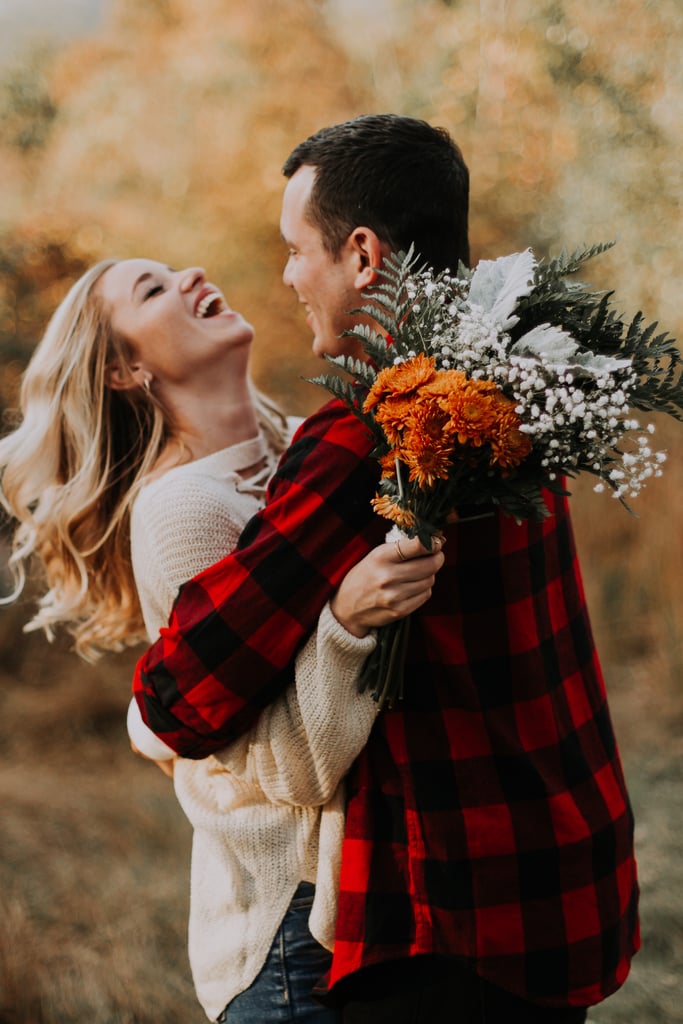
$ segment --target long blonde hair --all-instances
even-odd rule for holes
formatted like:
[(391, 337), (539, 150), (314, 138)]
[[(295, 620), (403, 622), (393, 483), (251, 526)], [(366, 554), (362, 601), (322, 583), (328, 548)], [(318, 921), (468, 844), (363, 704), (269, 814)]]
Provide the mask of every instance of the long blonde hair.
[[(113, 363), (127, 369), (129, 352), (125, 340), (114, 332), (109, 315), (95, 287), (104, 273), (118, 261), (105, 259), (88, 270), (73, 286), (56, 311), (23, 376), (20, 398), (21, 420), (17, 428), (0, 440), (0, 502), (16, 524), (9, 564), (14, 577), (14, 591), (4, 602), (15, 599), (24, 588), (29, 562), (39, 561), (46, 589), (26, 630), (42, 628), (51, 639), (54, 625), (64, 623), (74, 637), (76, 651), (89, 661), (105, 650), (119, 650), (146, 638), (130, 557), (130, 509), (143, 479), (151, 470), (174, 429), (161, 403), (142, 388), (116, 390), (107, 386), (107, 367)], [(275, 405), (253, 389), (258, 418), (272, 448), (280, 453), (287, 444), (286, 420)]]

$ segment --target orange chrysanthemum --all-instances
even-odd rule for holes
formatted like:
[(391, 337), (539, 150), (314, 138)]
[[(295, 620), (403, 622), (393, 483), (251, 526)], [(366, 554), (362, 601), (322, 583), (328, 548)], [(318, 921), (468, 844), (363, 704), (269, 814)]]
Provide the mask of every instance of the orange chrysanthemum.
[(411, 419), (415, 403), (413, 396), (399, 395), (393, 397), (386, 398), (376, 410), (375, 415), (375, 420), (383, 429), (389, 443), (393, 446), (397, 446), (401, 444), (403, 432)]
[(453, 392), (461, 389), (467, 384), (468, 379), (465, 373), (457, 370), (443, 370), (437, 371), (433, 379), (423, 385), (420, 389), (420, 397), (447, 397)]
[(380, 476), (384, 479), (392, 479), (396, 477), (396, 458), (401, 458), (399, 449), (394, 448), (378, 458), (382, 472)]
[(532, 448), (531, 439), (520, 431), (520, 419), (514, 409), (514, 402), (506, 398), (502, 400), (507, 404), (507, 408), (502, 408), (496, 423), (496, 428), (490, 440), (491, 448), (491, 462), (500, 466), (505, 469), (517, 466), (528, 456)]
[(374, 511), (379, 515), (398, 525), (401, 529), (408, 530), (414, 529), (417, 523), (416, 516), (410, 510), (402, 508), (389, 496), (381, 496), (377, 495), (372, 499), (371, 504)]
[(447, 405), (451, 418), (451, 424), (460, 444), (479, 446), (489, 440), (497, 418), (497, 402), (498, 390), (495, 384), (488, 381), (468, 380), (464, 387), (450, 393), (447, 399)]
[(437, 479), (447, 479), (453, 448), (453, 437), (449, 429), (450, 417), (436, 401), (418, 403), (415, 407), (409, 428), (405, 435), (402, 456), (403, 460), (410, 470), (409, 481), (416, 481), (421, 488), (432, 487)]
[(419, 354), (413, 358), (380, 371), (368, 393), (363, 408), (363, 412), (369, 412), (378, 404), (389, 398), (412, 395), (423, 385), (434, 378), (436, 373), (434, 358)]

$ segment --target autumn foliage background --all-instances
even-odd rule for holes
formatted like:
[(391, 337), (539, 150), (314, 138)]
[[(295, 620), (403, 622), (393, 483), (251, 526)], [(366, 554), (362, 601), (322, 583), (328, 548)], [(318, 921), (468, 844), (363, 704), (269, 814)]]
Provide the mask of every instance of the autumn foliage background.
[[(110, 0), (100, 31), (57, 49), (33, 46), (0, 72), (0, 407), (13, 408), (19, 374), (54, 306), (86, 265), (102, 256), (147, 256), (179, 266), (199, 263), (257, 327), (253, 376), (291, 410), (306, 414), (325, 396), (300, 378), (319, 373), (295, 297), (279, 282), (285, 254), (278, 227), (283, 160), (296, 143), (319, 127), (362, 113), (389, 110), (423, 117), (452, 131), (472, 172), (472, 259), (491, 258), (531, 244), (539, 255), (618, 237), (617, 247), (590, 266), (592, 284), (616, 290), (615, 303), (630, 315), (641, 309), (679, 339), (683, 334), (680, 291), (683, 194), (679, 147), (683, 131), (683, 11), (678, 0), (291, 0)], [(185, 955), (189, 832), (164, 776), (130, 756), (124, 730), (132, 656), (109, 657), (90, 667), (78, 661), (62, 637), (53, 645), (20, 629), (30, 612), (30, 600), (0, 610), (0, 1024), (200, 1022)], [(574, 486), (573, 510), (589, 600), (636, 813), (643, 898), (644, 949), (624, 990), (590, 1015), (592, 1022), (675, 1022), (683, 963), (683, 870), (681, 866), (683, 671), (683, 424), (661, 423), (659, 441), (670, 449), (665, 474), (638, 502), (636, 520), (583, 480)]]

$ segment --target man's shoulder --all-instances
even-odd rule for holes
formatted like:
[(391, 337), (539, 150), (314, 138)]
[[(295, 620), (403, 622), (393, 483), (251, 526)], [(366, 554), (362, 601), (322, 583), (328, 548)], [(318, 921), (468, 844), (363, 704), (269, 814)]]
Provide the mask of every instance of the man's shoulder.
[(292, 438), (292, 444), (317, 442), (321, 441), (346, 448), (364, 457), (372, 446), (373, 440), (370, 431), (352, 411), (339, 400), (333, 399), (305, 419)]
[(267, 497), (269, 503), (276, 492), (283, 494), (293, 485), (329, 499), (340, 500), (340, 492), (371, 496), (376, 487), (379, 474), (379, 464), (371, 454), (377, 442), (369, 429), (344, 403), (334, 399), (307, 418), (298, 429), (281, 459), (276, 472), (270, 483)]

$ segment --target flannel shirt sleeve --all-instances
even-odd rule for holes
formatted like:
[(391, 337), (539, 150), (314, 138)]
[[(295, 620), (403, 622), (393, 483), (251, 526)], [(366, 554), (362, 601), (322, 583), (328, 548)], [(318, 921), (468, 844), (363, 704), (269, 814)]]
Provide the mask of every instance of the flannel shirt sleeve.
[(137, 664), (132, 687), (144, 722), (180, 756), (197, 759), (218, 751), (251, 727), (261, 712), (294, 678), (293, 662), (298, 650), (316, 625), (319, 614), (349, 569), (383, 538), (384, 524), (372, 511), (370, 501), (377, 487), (378, 465), (369, 456), (374, 441), (358, 419), (335, 400), (304, 422), (284, 455), (269, 488), (266, 507), (248, 523), (234, 552), (182, 586), (167, 626)]

